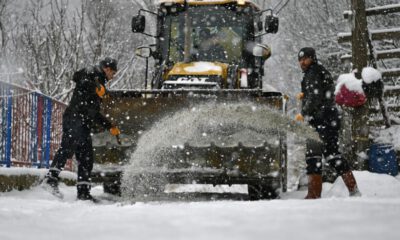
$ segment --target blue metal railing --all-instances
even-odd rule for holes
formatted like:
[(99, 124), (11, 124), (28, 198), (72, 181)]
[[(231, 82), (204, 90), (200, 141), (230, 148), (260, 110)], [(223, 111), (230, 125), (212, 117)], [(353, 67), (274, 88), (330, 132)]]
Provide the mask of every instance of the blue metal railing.
[[(45, 168), (49, 168), (51, 160), (61, 141), (62, 129), (62, 113), (67, 105), (42, 94), (28, 90), (12, 84), (0, 81), (0, 165), (7, 167), (15, 166), (19, 166)], [(71, 167), (67, 165), (67, 169)]]
[(11, 132), (12, 112), (12, 101), (11, 90), (9, 89), (7, 89), (7, 95), (4, 97), (8, 100), (7, 101), (5, 105), (6, 106), (5, 113), (6, 111), (5, 131), (6, 135), (5, 144), (5, 162), (7, 167), (10, 167), (11, 165), (11, 137), (7, 137), (10, 136), (11, 136)]

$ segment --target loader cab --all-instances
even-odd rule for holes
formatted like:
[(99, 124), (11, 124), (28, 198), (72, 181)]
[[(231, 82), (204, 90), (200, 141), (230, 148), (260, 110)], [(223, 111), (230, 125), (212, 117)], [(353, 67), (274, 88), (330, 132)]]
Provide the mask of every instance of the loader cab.
[[(234, 0), (224, 4), (188, 4), (170, 3), (160, 4), (157, 14), (157, 24), (156, 43), (152, 55), (156, 60), (156, 71), (162, 71), (153, 78), (154, 88), (163, 88), (167, 82), (177, 85), (177, 81), (192, 83), (199, 81), (211, 82), (215, 84), (205, 84), (206, 87), (219, 88), (256, 88), (261, 87), (261, 80), (264, 73), (264, 63), (271, 53), (269, 47), (261, 43), (257, 36), (263, 31), (260, 10), (251, 4), (238, 5)], [(132, 32), (144, 32), (145, 19), (140, 14), (132, 19)], [(265, 19), (265, 29), (272, 34), (277, 29), (277, 25), (270, 24), (271, 20)]]

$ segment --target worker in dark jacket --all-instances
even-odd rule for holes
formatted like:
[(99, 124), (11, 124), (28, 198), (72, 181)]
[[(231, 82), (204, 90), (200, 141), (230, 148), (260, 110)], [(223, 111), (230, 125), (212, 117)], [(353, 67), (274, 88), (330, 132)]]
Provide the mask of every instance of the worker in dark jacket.
[(339, 176), (341, 176), (349, 191), (351, 196), (359, 196), (360, 194), (354, 177), (347, 161), (342, 155), (339, 150), (339, 139), (340, 123), (339, 114), (334, 101), (334, 82), (329, 71), (325, 69), (322, 65), (318, 63), (315, 50), (312, 48), (302, 48), (298, 54), (298, 59), (300, 66), (304, 73), (303, 79), (301, 83), (301, 88), (302, 92), (298, 95), (298, 99), (302, 101), (302, 112), (296, 116), (296, 120), (301, 121), (307, 120), (310, 125), (316, 129), (323, 143), (322, 146), (314, 141), (307, 141), (306, 159), (308, 179), (308, 193), (305, 199), (313, 199), (321, 197), (322, 185), (322, 155), (332, 168), (334, 168)]
[(63, 133), (61, 145), (53, 159), (50, 169), (44, 180), (43, 186), (49, 187), (53, 194), (62, 197), (62, 195), (58, 188), (59, 175), (67, 160), (71, 158), (74, 154), (78, 163), (77, 197), (81, 200), (95, 200), (90, 193), (90, 177), (94, 161), (91, 134), (90, 134), (95, 125), (100, 125), (105, 129), (109, 129), (111, 134), (116, 136), (120, 134), (119, 129), (100, 113), (100, 107), (102, 99), (106, 94), (105, 83), (113, 78), (117, 70), (117, 60), (110, 58), (106, 58), (101, 61), (99, 66), (82, 69), (74, 73), (73, 80), (76, 84), (71, 100), (63, 115)]

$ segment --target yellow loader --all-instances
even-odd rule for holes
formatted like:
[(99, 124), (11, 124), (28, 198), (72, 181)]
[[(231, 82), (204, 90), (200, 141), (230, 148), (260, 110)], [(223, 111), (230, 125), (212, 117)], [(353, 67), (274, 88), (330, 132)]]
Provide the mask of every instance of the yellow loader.
[[(263, 10), (250, 0), (160, 0), (155, 13), (142, 9), (132, 20), (132, 31), (154, 38), (155, 44), (137, 48), (136, 55), (148, 59), (153, 57), (155, 64), (152, 77), (148, 80), (146, 75), (143, 89), (135, 90), (114, 90), (109, 93), (112, 97), (104, 101), (104, 111), (114, 121), (118, 123), (123, 133), (122, 144), (94, 144), (97, 164), (91, 181), (103, 183), (106, 192), (137, 196), (139, 188), (146, 190), (144, 194), (155, 194), (164, 192), (164, 184), (183, 183), (212, 184), (247, 184), (249, 200), (277, 198), (280, 191), (286, 191), (286, 166), (287, 154), (285, 133), (271, 126), (271, 131), (264, 131), (262, 126), (252, 130), (256, 136), (260, 132), (262, 137), (257, 136), (257, 145), (248, 143), (251, 139), (243, 140), (241, 134), (234, 134), (244, 129), (228, 129), (228, 125), (235, 125), (236, 117), (225, 112), (223, 106), (238, 112), (242, 111), (244, 116), (257, 115), (262, 116), (262, 112), (269, 111), (279, 114), (285, 114), (285, 97), (282, 93), (263, 85), (264, 63), (271, 55), (271, 50), (267, 45), (260, 42), (263, 34), (278, 32), (279, 21), (271, 9)], [(172, 121), (171, 129), (181, 135), (189, 134), (194, 128), (201, 128), (197, 122), (220, 121), (211, 119), (220, 113), (225, 114), (221, 123), (214, 124), (227, 129), (203, 130), (208, 142), (200, 144), (189, 137), (181, 139), (188, 142), (174, 142), (173, 132), (167, 140), (159, 141), (157, 146), (163, 145), (163, 151), (156, 150), (148, 152), (149, 164), (140, 165), (139, 162), (146, 162), (146, 154), (137, 154), (152, 143), (143, 144), (141, 140), (147, 132), (158, 127), (164, 121)], [(191, 117), (197, 112), (192, 109), (208, 109), (203, 115), (216, 111), (214, 115), (201, 121), (193, 117), (193, 124), (182, 125), (188, 131), (179, 130), (180, 122)], [(157, 24), (155, 33), (147, 32), (148, 17), (153, 18)], [(242, 120), (249, 129), (256, 120)], [(234, 139), (235, 144), (226, 144), (224, 133), (227, 138)], [(162, 138), (156, 133), (153, 137), (155, 142)], [(94, 143), (101, 141), (94, 136)], [(144, 182), (148, 185), (143, 189)]]

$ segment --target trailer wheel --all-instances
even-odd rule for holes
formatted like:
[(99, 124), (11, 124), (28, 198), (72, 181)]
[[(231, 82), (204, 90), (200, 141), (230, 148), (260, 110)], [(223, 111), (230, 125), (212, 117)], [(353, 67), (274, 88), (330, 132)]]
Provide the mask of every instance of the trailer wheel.
[(277, 190), (270, 186), (258, 185), (249, 184), (248, 187), (248, 194), (249, 198), (251, 201), (265, 199), (276, 199), (278, 196)]

